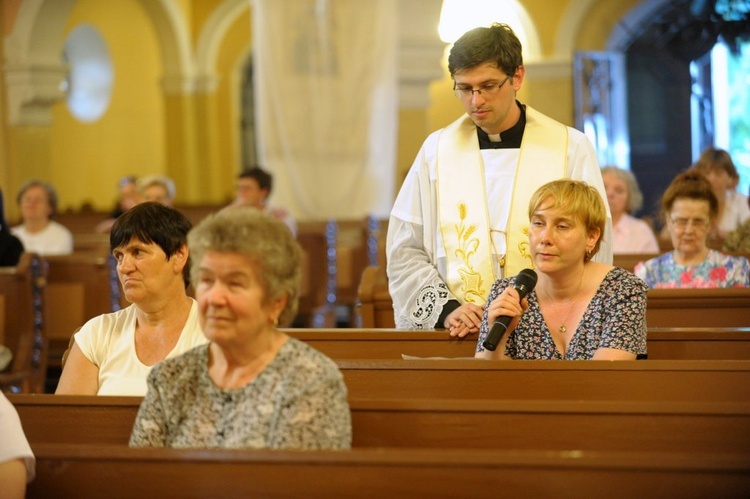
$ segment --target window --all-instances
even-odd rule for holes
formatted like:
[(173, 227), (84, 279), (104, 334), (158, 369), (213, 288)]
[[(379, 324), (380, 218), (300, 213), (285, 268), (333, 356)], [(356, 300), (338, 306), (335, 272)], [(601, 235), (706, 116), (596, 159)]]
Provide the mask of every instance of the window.
[(113, 69), (110, 56), (106, 44), (96, 28), (89, 25), (81, 25), (73, 30), (68, 37), (64, 50), (63, 57), (69, 68), (68, 76), (63, 84), (68, 96), (67, 100), (68, 106), (72, 114), (81, 121), (86, 122), (98, 121), (108, 108), (111, 96), (113, 80)]

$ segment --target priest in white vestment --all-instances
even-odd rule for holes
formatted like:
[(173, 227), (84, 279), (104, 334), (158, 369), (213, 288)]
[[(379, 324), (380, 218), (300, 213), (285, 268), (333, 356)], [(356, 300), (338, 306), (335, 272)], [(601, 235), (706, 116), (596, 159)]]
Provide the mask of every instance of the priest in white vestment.
[[(396, 327), (410, 329), (448, 328), (452, 336), (462, 337), (479, 331), (484, 304), (495, 279), (514, 275), (533, 264), (528, 248), (528, 202), (534, 191), (546, 182), (560, 178), (583, 180), (595, 187), (606, 201), (606, 192), (593, 146), (583, 133), (560, 123), (517, 101), (516, 96), (525, 76), (519, 40), (507, 25), (495, 24), (490, 27), (471, 30), (456, 41), (450, 53), (448, 63), (456, 92), (467, 113), (450, 125), (431, 134), (423, 144), (402, 186), (391, 213), (386, 246), (389, 289), (393, 302)], [(595, 260), (612, 264), (612, 229), (609, 210), (605, 233)]]

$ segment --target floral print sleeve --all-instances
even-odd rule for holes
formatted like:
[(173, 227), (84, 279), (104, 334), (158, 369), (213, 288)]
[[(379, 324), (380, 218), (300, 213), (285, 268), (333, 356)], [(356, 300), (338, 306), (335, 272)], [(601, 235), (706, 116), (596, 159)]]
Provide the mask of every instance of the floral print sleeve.
[(613, 269), (604, 280), (594, 300), (599, 304), (598, 310), (590, 306), (587, 314), (591, 313), (591, 322), (601, 322), (601, 328), (600, 337), (596, 340), (597, 348), (610, 348), (624, 350), (645, 357), (647, 344), (647, 336), (646, 313), (648, 287), (641, 279), (621, 269)]

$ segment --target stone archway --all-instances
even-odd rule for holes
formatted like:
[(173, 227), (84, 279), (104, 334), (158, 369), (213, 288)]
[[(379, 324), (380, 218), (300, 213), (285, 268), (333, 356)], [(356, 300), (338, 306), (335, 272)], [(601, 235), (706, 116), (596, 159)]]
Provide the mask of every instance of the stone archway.
[[(40, 126), (50, 125), (51, 120), (51, 106), (65, 97), (60, 85), (66, 74), (66, 69), (61, 59), (65, 41), (65, 28), (67, 20), (75, 5), (75, 0), (24, 0), (18, 9), (12, 31), (5, 40), (6, 65), (3, 70), (8, 96), (8, 120), (11, 126), (23, 125)], [(163, 80), (165, 92), (190, 92), (194, 86), (193, 62), (188, 33), (181, 14), (173, 2), (166, 0), (138, 0), (154, 23), (159, 41), (164, 70)]]

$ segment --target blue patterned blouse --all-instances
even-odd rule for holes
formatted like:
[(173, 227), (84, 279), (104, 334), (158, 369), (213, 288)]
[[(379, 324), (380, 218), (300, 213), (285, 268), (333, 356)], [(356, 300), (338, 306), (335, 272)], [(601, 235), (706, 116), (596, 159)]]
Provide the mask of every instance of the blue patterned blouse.
[(701, 264), (692, 266), (681, 265), (675, 262), (673, 252), (666, 253), (645, 262), (639, 262), (634, 269), (634, 273), (646, 282), (649, 287), (654, 288), (715, 288), (750, 287), (750, 264), (745, 257), (726, 255), (714, 250), (710, 250), (707, 256)]

